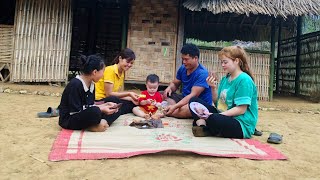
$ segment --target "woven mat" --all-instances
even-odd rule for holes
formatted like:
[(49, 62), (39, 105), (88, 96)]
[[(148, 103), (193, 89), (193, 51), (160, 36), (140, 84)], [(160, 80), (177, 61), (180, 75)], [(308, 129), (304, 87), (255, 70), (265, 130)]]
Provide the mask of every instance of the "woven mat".
[(286, 159), (285, 156), (271, 146), (252, 139), (235, 139), (211, 137), (194, 137), (191, 130), (192, 120), (188, 119), (178, 119), (166, 117), (162, 121), (168, 124), (164, 128), (150, 129), (140, 129), (128, 126), (135, 117), (133, 114), (126, 114), (119, 117), (106, 132), (99, 133), (84, 131), (75, 131), (62, 129), (55, 141), (50, 152), (49, 157), (50, 161), (72, 160), (81, 159), (97, 159), (120, 158), (125, 158), (145, 154), (156, 153), (166, 151), (173, 151), (192, 152), (201, 155), (223, 157), (234, 157), (261, 160), (267, 160)]

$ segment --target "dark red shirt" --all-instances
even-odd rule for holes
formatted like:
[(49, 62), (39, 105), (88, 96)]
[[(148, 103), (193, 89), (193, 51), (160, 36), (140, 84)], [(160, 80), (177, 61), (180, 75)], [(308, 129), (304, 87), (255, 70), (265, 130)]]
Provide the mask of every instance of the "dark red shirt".
[[(162, 97), (160, 93), (158, 92), (156, 92), (154, 96), (150, 96), (148, 92), (147, 91), (148, 90), (143, 91), (140, 93), (146, 95), (146, 97), (144, 98), (139, 98), (139, 103), (143, 100), (151, 99), (161, 103), (162, 101)], [(144, 108), (147, 112), (151, 112), (152, 113), (156, 112), (158, 108), (155, 105), (147, 104), (143, 106), (141, 104), (140, 107)]]

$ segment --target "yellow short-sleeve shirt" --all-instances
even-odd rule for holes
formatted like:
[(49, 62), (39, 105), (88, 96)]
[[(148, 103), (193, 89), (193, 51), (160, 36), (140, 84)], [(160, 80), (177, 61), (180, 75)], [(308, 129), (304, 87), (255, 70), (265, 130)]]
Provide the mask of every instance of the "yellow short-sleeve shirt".
[(105, 82), (114, 84), (113, 85), (113, 89), (112, 90), (113, 92), (117, 92), (123, 90), (124, 78), (124, 73), (123, 73), (120, 75), (118, 71), (118, 67), (117, 64), (113, 64), (115, 65), (108, 66), (105, 68), (104, 75), (96, 84), (95, 82), (95, 98), (96, 100), (100, 100), (104, 98), (106, 98), (105, 92), (104, 85)]

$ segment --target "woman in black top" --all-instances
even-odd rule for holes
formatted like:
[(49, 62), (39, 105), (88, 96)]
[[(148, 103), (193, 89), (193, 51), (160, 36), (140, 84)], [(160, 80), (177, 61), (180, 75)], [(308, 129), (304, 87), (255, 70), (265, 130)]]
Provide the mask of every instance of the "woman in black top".
[(62, 95), (61, 101), (59, 107), (59, 125), (63, 128), (67, 129), (78, 130), (87, 129), (91, 131), (100, 132), (105, 131), (109, 126), (113, 122), (120, 116), (117, 105), (120, 101), (117, 97), (109, 97), (105, 104), (97, 105), (94, 104), (95, 95), (95, 91), (94, 82), (97, 82), (103, 75), (105, 68), (104, 62), (101, 57), (94, 55), (86, 57), (81, 57), (82, 65), (81, 74), (71, 80), (66, 87)]

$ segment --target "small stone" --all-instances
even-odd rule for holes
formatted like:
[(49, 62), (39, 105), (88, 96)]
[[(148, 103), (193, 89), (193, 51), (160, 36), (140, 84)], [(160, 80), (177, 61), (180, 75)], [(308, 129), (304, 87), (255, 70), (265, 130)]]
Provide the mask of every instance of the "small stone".
[(320, 112), (319, 111), (315, 111), (314, 114), (320, 114)]
[(262, 108), (262, 111), (268, 111), (268, 108)]
[(39, 90), (38, 95), (44, 95), (44, 91), (40, 91)]
[(275, 108), (269, 108), (269, 111), (275, 111)]
[(258, 107), (258, 110), (262, 110), (262, 108), (260, 107)]
[(27, 94), (27, 90), (20, 90), (19, 93), (22, 94)]
[(60, 93), (56, 93), (56, 96), (59, 97), (62, 95)]
[(38, 91), (36, 91), (32, 92), (33, 95), (37, 95), (38, 93)]
[(57, 95), (55, 93), (51, 93), (50, 95), (51, 97), (55, 97)]
[(44, 92), (44, 94), (42, 95), (46, 96), (50, 96), (50, 92)]
[(281, 111), (281, 109), (277, 109), (279, 108), (275, 109), (275, 111)]
[(5, 88), (4, 93), (11, 93), (11, 89), (6, 89)]
[(293, 113), (295, 111), (291, 109), (287, 112)]

